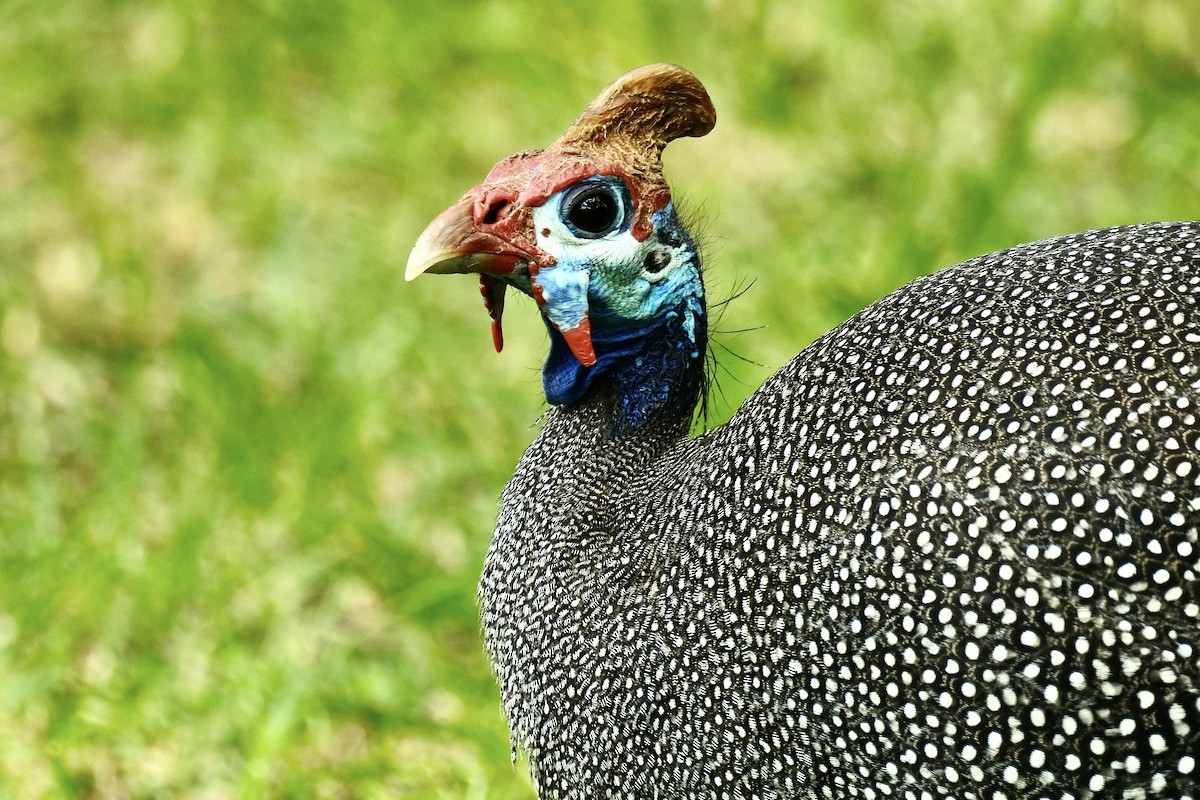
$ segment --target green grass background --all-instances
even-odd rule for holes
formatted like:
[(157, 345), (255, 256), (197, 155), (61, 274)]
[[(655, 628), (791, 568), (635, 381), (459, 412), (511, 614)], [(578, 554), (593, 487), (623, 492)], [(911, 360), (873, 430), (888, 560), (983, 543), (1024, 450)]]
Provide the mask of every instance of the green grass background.
[(546, 339), (530, 303), (510, 304), (506, 353), (492, 355), (485, 314), (471, 278), (400, 279), (408, 250), (423, 226), (509, 152), (550, 143), (604, 84), (632, 66), (666, 59), (691, 67), (709, 87), (720, 115), (713, 134), (669, 147), (667, 165), (679, 199), (703, 220), (711, 295), (718, 300), (753, 282), (716, 323), (723, 361), (716, 424), (771, 372), (823, 331), (910, 278), (981, 252), (1058, 233), (1127, 222), (1200, 216), (1200, 6), (1190, 0), (1054, 2), (606, 2), (602, 3), (162, 0), (118, 2), (0, 1), (0, 798), (531, 797), (522, 765), (512, 766), (499, 700), (479, 644), (474, 589), (500, 492), (542, 409), (537, 370)]

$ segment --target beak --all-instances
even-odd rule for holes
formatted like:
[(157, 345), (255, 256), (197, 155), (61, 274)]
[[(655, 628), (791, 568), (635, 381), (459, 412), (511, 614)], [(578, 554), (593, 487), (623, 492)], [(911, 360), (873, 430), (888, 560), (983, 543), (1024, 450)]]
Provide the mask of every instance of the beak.
[(539, 270), (535, 257), (521, 250), (500, 236), (479, 228), (474, 221), (475, 198), (468, 195), (434, 219), (419, 237), (410, 254), (405, 273), (406, 281), (423, 274), (476, 273), (480, 275), (480, 289), (492, 323), (493, 342), (498, 353), (503, 347), (501, 320), (507, 283), (502, 278), (515, 275), (519, 266), (528, 264), (534, 299), (547, 317), (563, 337), (581, 365), (590, 366), (596, 362), (587, 314), (588, 304), (588, 276), (586, 271), (549, 267)]
[(469, 195), (436, 217), (421, 234), (410, 253), (405, 272), (405, 279), (410, 281), (423, 274), (479, 273), (489, 275), (512, 275), (520, 262), (529, 260), (529, 256), (496, 235), (477, 229), (472, 212), (474, 201)]
[(498, 353), (503, 347), (502, 317), (507, 284), (496, 277), (514, 274), (518, 265), (529, 260), (529, 256), (494, 234), (479, 230), (474, 222), (473, 211), (474, 200), (469, 195), (436, 217), (421, 234), (410, 253), (405, 272), (405, 280), (410, 281), (423, 274), (479, 273), (480, 277), (480, 290), (492, 324), (493, 345)]

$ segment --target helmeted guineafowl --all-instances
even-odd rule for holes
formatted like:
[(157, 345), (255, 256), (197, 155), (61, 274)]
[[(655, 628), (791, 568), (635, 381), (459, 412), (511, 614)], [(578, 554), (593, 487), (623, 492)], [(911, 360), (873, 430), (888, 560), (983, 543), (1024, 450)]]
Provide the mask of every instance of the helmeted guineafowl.
[(497, 338), (506, 286), (533, 296), (547, 323), (551, 346), (542, 376), (551, 411), (506, 488), (480, 588), (484, 629), (515, 743), (527, 749), (538, 792), (545, 798), (874, 798), (1197, 797), (1200, 777), (1200, 223), (1147, 224), (1068, 235), (982, 256), (916, 281), (872, 305), (807, 348), (750, 397), (727, 424), (690, 439), (688, 426), (705, 387), (706, 316), (697, 249), (675, 212), (658, 160), (667, 141), (708, 133), (716, 116), (703, 86), (686, 70), (661, 64), (632, 71), (607, 88), (553, 146), (509, 157), (424, 231), (409, 260), (408, 278), (427, 272), (478, 272)]

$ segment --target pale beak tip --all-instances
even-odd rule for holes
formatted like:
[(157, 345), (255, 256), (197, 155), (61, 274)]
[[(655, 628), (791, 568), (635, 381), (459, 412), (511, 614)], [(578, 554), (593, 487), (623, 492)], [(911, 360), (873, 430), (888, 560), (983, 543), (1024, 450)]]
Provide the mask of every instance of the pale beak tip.
[(405, 281), (412, 281), (426, 271), (429, 263), (423, 263), (418, 259), (410, 258), (407, 264), (404, 276)]
[(466, 197), (437, 216), (421, 233), (409, 254), (405, 271), (405, 280), (410, 281), (427, 272), (440, 272), (455, 271), (461, 267), (464, 255), (463, 247), (475, 230), (471, 215), (472, 201), (470, 197)]
[(404, 275), (406, 281), (411, 281), (442, 263), (454, 260), (459, 257), (459, 253), (455, 252), (426, 231), (418, 240), (409, 255)]

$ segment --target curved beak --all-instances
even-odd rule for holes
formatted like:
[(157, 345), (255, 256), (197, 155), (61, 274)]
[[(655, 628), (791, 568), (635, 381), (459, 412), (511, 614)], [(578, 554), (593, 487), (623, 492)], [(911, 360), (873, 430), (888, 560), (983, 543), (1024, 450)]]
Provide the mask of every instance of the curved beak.
[(474, 199), (469, 195), (437, 216), (421, 234), (410, 253), (405, 272), (405, 279), (410, 281), (423, 274), (479, 273), (489, 275), (512, 275), (520, 262), (529, 260), (529, 256), (496, 235), (478, 229), (473, 218)]
[(404, 276), (410, 281), (422, 274), (476, 273), (480, 275), (480, 290), (492, 322), (493, 342), (498, 353), (503, 347), (501, 320), (507, 283), (503, 278), (516, 276), (519, 267), (527, 264), (531, 288), (535, 300), (583, 366), (591, 366), (598, 360), (593, 348), (588, 318), (587, 271), (548, 266), (544, 271), (539, 271), (536, 257), (522, 250), (501, 236), (479, 227), (475, 221), (475, 196), (468, 195), (435, 218), (420, 235), (410, 254)]
[(474, 222), (474, 198), (467, 196), (436, 217), (421, 234), (410, 253), (405, 272), (405, 280), (410, 281), (423, 274), (476, 273), (480, 275), (480, 290), (492, 324), (493, 345), (498, 353), (503, 347), (502, 317), (507, 284), (497, 277), (513, 275), (520, 264), (529, 261), (530, 256), (496, 235), (479, 229)]

